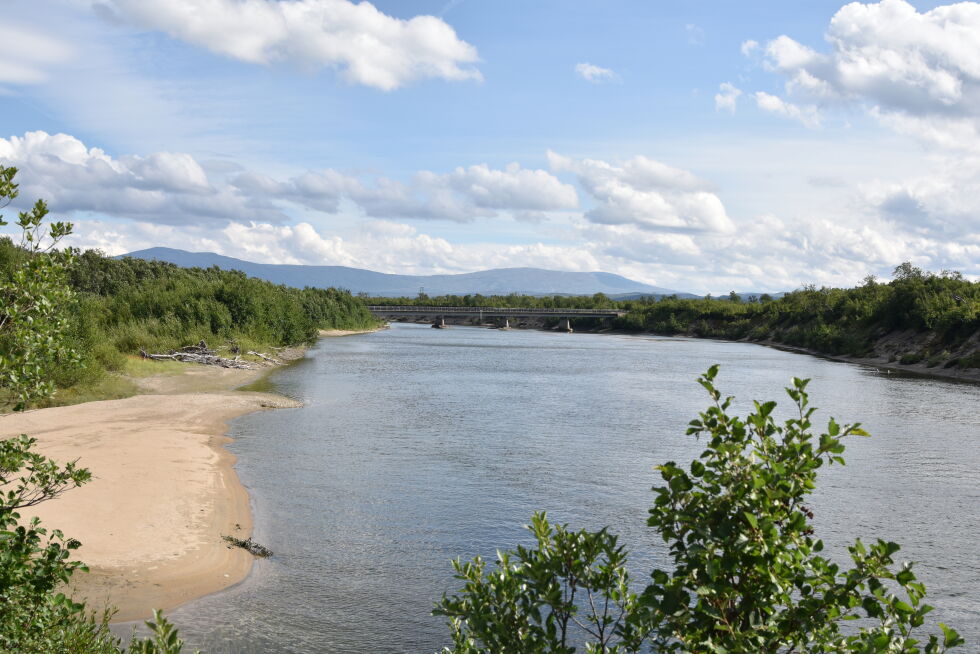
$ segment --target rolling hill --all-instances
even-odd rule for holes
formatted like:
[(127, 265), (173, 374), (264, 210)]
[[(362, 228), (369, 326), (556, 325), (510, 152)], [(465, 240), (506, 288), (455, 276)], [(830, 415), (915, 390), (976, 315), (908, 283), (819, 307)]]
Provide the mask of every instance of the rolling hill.
[(170, 262), (183, 267), (212, 267), (241, 271), (250, 276), (293, 287), (334, 287), (347, 289), (354, 293), (391, 297), (416, 296), (422, 287), (428, 295), (465, 294), (495, 295), (514, 293), (533, 295), (589, 295), (600, 292), (610, 296), (629, 295), (662, 295), (677, 294), (682, 297), (694, 297), (689, 294), (641, 283), (612, 273), (596, 272), (569, 272), (530, 268), (503, 268), (462, 274), (412, 275), (389, 274), (342, 266), (283, 265), (255, 263), (207, 252), (190, 252), (177, 249), (158, 247), (133, 252), (122, 256)]

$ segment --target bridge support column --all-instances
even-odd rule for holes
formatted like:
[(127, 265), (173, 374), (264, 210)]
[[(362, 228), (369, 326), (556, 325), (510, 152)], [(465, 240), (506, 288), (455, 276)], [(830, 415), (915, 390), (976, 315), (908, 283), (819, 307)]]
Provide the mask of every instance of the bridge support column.
[(449, 326), (446, 325), (444, 316), (438, 316), (435, 320), (432, 325), (433, 328), (445, 329)]
[(559, 324), (559, 330), (569, 333), (573, 333), (573, 329), (570, 322), (570, 319), (566, 318), (561, 320)]
[(505, 318), (503, 329), (510, 329), (509, 318)]

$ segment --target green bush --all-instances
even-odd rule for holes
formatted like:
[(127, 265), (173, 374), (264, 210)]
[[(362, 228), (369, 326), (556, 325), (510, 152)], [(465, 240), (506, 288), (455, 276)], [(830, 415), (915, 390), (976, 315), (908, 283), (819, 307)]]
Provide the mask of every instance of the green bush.
[(909, 365), (918, 363), (924, 360), (925, 355), (919, 352), (910, 352), (912, 353), (907, 353), (901, 356), (898, 362), (904, 365)]
[(733, 398), (723, 398), (714, 385), (717, 365), (700, 378), (713, 404), (689, 425), (688, 434), (705, 441), (703, 454), (683, 467), (671, 461), (659, 467), (662, 479), (648, 521), (667, 545), (672, 567), (652, 570), (646, 588), (639, 592), (630, 584), (626, 553), (609, 531), (572, 531), (564, 525), (550, 525), (543, 513), (531, 519), (536, 545), (501, 553), (492, 568), (481, 559), (453, 563), (462, 590), (436, 604), (435, 614), (447, 617), (453, 644), (444, 653), (546, 652), (568, 654), (584, 643), (586, 651), (607, 653), (648, 652), (687, 654), (738, 653), (938, 654), (964, 644), (956, 631), (942, 624), (924, 641), (916, 635), (931, 607), (922, 602), (926, 588), (916, 580), (911, 563), (896, 563), (897, 544), (880, 540), (868, 546), (858, 540), (848, 548), (852, 564), (846, 568), (823, 555), (824, 543), (815, 537), (811, 511), (805, 504), (823, 464), (843, 464), (844, 438), (868, 435), (857, 425), (840, 426), (831, 418), (824, 433), (813, 433), (805, 380), (795, 379), (787, 392), (795, 406), (794, 416), (780, 425), (772, 418), (776, 402), (754, 403), (754, 410), (743, 419), (729, 414)]

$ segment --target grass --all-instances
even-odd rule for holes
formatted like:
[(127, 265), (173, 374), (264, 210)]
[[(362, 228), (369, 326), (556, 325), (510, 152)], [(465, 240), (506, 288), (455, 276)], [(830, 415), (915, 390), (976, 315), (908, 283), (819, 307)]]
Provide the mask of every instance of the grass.
[(134, 378), (140, 378), (161, 375), (176, 375), (181, 374), (186, 371), (189, 364), (173, 361), (158, 361), (147, 359), (133, 355), (126, 355), (121, 371), (124, 375)]
[(38, 408), (73, 405), (93, 401), (121, 399), (135, 395), (139, 390), (136, 384), (130, 379), (119, 374), (107, 373), (94, 382), (78, 384), (70, 387), (58, 390), (55, 395), (38, 404)]
[[(94, 401), (121, 399), (136, 395), (140, 390), (135, 380), (153, 376), (174, 376), (182, 374), (194, 365), (171, 361), (154, 361), (127, 354), (116, 372), (107, 372), (97, 376), (86, 378), (80, 382), (68, 387), (58, 389), (54, 396), (37, 403), (33, 408), (43, 408), (74, 405)], [(4, 392), (0, 392), (0, 414), (11, 412), (15, 404), (12, 397)]]

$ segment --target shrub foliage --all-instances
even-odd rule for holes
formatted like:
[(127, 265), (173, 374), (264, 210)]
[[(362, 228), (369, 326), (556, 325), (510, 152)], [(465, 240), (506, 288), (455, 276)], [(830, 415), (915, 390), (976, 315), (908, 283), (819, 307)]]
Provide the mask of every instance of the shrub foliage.
[(661, 652), (730, 654), (771, 653), (937, 654), (963, 644), (959, 634), (944, 625), (922, 637), (919, 632), (931, 607), (922, 602), (926, 590), (913, 573), (911, 563), (896, 564), (897, 544), (880, 540), (868, 546), (858, 540), (849, 549), (851, 565), (843, 566), (823, 554), (824, 543), (815, 536), (806, 500), (815, 488), (817, 472), (824, 464), (843, 464), (844, 438), (867, 435), (857, 424), (843, 426), (831, 419), (822, 433), (814, 433), (805, 380), (795, 379), (787, 392), (795, 407), (795, 416), (778, 425), (772, 416), (776, 402), (755, 403), (755, 408), (745, 419), (730, 415), (732, 397), (724, 398), (714, 386), (717, 365), (700, 378), (713, 403), (691, 423), (687, 434), (705, 440), (705, 451), (686, 467), (670, 462), (658, 467), (662, 478), (648, 521), (668, 545), (671, 567), (653, 570), (645, 588), (633, 590), (626, 568), (626, 554), (607, 530), (571, 532), (566, 526), (551, 526), (543, 514), (535, 515), (531, 527), (537, 545), (501, 554), (492, 568), (479, 558), (469, 563), (455, 561), (456, 576), (464, 584), (459, 593), (442, 599), (435, 612), (448, 617), (454, 646), (443, 651), (459, 654), (487, 654), (504, 651), (570, 653), (583, 645), (589, 653)]

